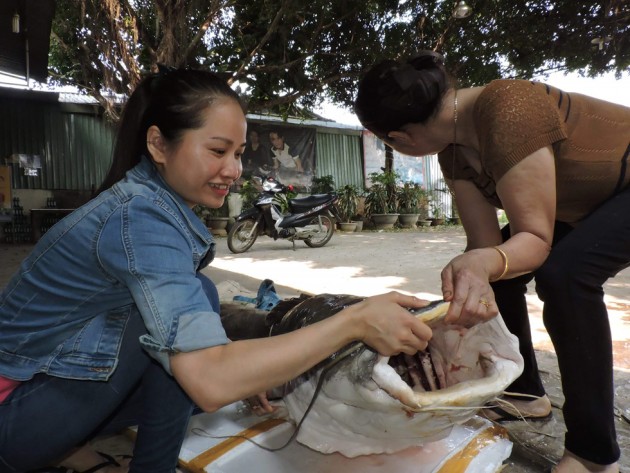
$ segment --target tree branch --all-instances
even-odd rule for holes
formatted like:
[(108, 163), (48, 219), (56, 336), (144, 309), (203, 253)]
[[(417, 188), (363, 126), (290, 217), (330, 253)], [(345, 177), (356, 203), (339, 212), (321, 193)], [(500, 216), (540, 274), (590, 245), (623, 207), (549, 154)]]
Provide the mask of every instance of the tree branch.
[(278, 25), (283, 16), (289, 0), (283, 0), (281, 7), (278, 10), (267, 31), (255, 47), (250, 52), (245, 60), (244, 60), (228, 82), (230, 85), (235, 81), (237, 77), (241, 77), (244, 69), (247, 65), (251, 64), (251, 62), (260, 49), (268, 42), (271, 37), (277, 30)]

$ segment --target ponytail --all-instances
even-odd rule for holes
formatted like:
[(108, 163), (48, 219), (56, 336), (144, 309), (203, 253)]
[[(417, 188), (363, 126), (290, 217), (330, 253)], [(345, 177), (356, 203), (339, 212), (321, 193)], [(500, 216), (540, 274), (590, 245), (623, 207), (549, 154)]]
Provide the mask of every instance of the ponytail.
[(119, 125), (114, 148), (112, 164), (106, 177), (98, 190), (97, 194), (109, 188), (125, 176), (126, 172), (131, 169), (140, 162), (140, 158), (143, 153), (143, 149), (140, 140), (146, 140), (146, 134), (140, 137), (140, 130), (144, 115), (151, 98), (151, 85), (156, 77), (150, 75), (140, 83), (126, 103)]

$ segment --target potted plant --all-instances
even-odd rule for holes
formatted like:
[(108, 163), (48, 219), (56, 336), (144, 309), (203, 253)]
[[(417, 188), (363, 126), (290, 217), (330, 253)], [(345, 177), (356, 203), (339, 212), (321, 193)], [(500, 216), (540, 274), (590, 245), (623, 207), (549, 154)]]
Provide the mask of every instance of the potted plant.
[(331, 192), (333, 192), (335, 187), (334, 178), (331, 174), (319, 177), (313, 177), (312, 179), (311, 194), (325, 194)]
[(242, 201), (241, 206), (241, 212), (252, 208), (255, 201), (260, 193), (260, 189), (259, 188), (252, 179), (247, 179), (243, 184), (239, 192)]
[(364, 215), (360, 213), (356, 213), (351, 219), (356, 225), (355, 232), (359, 232), (363, 231), (364, 219)]
[(429, 208), (431, 199), (428, 191), (422, 188), (422, 193), (418, 197), (418, 215), (419, 213), (418, 222), (418, 226), (431, 226), (431, 221), (429, 218)]
[(373, 172), (369, 174), (369, 178), (372, 184), (366, 193), (365, 208), (366, 214), (374, 223), (377, 229), (388, 228), (392, 228), (398, 219), (397, 207), (396, 182), (399, 176), (395, 171), (384, 171), (380, 173)]
[(196, 216), (205, 224), (206, 220), (206, 219), (209, 214), (210, 209), (208, 207), (201, 205), (196, 205), (192, 209)]
[(442, 202), (434, 195), (430, 202), (431, 211), (432, 217), (432, 226), (442, 225), (445, 223), (445, 219)]
[(428, 196), (426, 191), (419, 184), (408, 181), (398, 188), (397, 198), (398, 202), (399, 220), (400, 225), (405, 228), (412, 228), (416, 225), (422, 213), (423, 220), (427, 218), (428, 208)]
[(227, 199), (222, 206), (218, 208), (206, 208), (207, 210), (205, 221), (207, 226), (211, 231), (213, 235), (218, 235), (223, 236), (227, 235), (227, 228), (229, 221), (229, 209)]
[(356, 223), (353, 219), (357, 212), (360, 193), (360, 191), (358, 187), (352, 184), (347, 184), (335, 190), (338, 196), (338, 200), (336, 206), (341, 219), (339, 226), (342, 231), (356, 231)]
[(280, 212), (284, 215), (290, 213), (290, 208), (289, 201), (297, 197), (299, 193), (295, 191), (293, 186), (289, 185), (286, 193), (278, 193), (273, 196), (273, 202), (280, 208)]
[(448, 220), (452, 223), (456, 225), (461, 225), (461, 220), (458, 209), (456, 204), (454, 192), (450, 191), (452, 207), (451, 214), (451, 218)]

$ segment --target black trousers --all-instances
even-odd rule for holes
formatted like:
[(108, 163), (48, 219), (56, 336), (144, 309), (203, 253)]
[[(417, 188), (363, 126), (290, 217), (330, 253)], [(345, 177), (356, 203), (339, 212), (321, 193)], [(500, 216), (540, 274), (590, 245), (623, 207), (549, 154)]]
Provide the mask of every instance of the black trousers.
[[(525, 361), (524, 373), (506, 390), (539, 396), (545, 392), (539, 375), (533, 347), (525, 297), (527, 283), (535, 278), (537, 295), (544, 302), (543, 320), (557, 354), (565, 402), (563, 412), (567, 430), (565, 441), (566, 449), (578, 456), (598, 464), (616, 463), (620, 456), (614, 424), (614, 398), (612, 342), (607, 310), (604, 301), (603, 283), (630, 265), (630, 189), (625, 189), (595, 210), (574, 228), (561, 222), (556, 222), (552, 251), (543, 265), (535, 273), (492, 283), (499, 310), (509, 330), (519, 338), (521, 352)], [(509, 227), (504, 229), (504, 239), (509, 238)]]

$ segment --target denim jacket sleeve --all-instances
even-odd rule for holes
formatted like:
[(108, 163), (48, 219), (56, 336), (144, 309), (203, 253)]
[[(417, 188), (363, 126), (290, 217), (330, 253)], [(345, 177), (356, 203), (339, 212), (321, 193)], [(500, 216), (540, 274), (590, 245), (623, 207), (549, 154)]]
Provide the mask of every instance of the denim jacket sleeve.
[(98, 241), (98, 257), (106, 271), (122, 285), (127, 287), (142, 316), (148, 332), (141, 340), (143, 347), (171, 374), (169, 355), (229, 343), (218, 314), (213, 311), (199, 281), (195, 276), (203, 245), (178, 210), (159, 198), (136, 196), (125, 203), (108, 221)]

